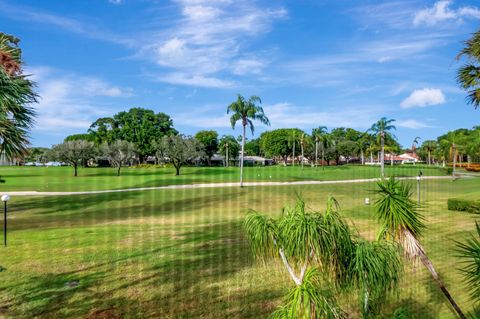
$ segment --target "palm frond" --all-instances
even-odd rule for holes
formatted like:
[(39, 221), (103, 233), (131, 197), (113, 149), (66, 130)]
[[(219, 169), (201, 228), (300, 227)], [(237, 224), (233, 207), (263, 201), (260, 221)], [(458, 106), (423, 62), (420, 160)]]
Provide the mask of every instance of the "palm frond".
[(377, 192), (380, 196), (375, 202), (375, 211), (378, 219), (382, 224), (384, 228), (396, 235), (401, 235), (399, 232), (403, 229), (407, 229), (415, 235), (413, 236), (420, 236), (424, 228), (423, 217), (418, 211), (418, 206), (416, 202), (411, 199), (411, 187), (407, 184), (396, 181), (394, 177), (389, 178), (391, 179), (382, 180), (377, 183), (378, 188)]
[(321, 290), (321, 277), (317, 269), (313, 268), (308, 268), (305, 274), (305, 277), (302, 284), (291, 289), (285, 299), (285, 304), (272, 314), (271, 318), (294, 319), (329, 319), (346, 318), (345, 314), (339, 307), (333, 295), (326, 290)]
[(459, 256), (462, 260), (462, 264), (461, 271), (463, 272), (467, 286), (470, 290), (471, 299), (475, 302), (480, 303), (480, 223), (476, 221), (476, 230), (477, 236), (472, 234), (465, 242), (456, 242), (458, 258)]
[(255, 211), (250, 211), (246, 216), (244, 222), (244, 227), (250, 244), (256, 258), (263, 261), (274, 256), (278, 255), (278, 250), (276, 241), (278, 237), (278, 232), (276, 223), (274, 220), (270, 219)]

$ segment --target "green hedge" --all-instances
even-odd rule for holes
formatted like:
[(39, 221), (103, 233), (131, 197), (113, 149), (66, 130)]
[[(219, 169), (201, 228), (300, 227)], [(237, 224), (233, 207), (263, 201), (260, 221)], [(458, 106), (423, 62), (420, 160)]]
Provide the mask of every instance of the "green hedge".
[(475, 200), (457, 199), (451, 198), (453, 199), (448, 199), (448, 210), (459, 211), (463, 211), (471, 213), (480, 214), (480, 202), (479, 200)]

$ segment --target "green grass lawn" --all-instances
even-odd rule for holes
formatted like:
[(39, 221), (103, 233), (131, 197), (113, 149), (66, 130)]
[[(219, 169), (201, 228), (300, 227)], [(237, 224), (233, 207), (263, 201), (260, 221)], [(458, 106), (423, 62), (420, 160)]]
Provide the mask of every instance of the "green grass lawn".
[[(332, 194), (340, 201), (342, 212), (364, 237), (373, 238), (379, 228), (373, 216), (373, 207), (363, 205), (364, 197), (373, 197), (374, 182), (353, 184), (235, 188), (167, 190), (56, 197), (13, 197), (10, 204), (9, 244), (7, 248), (0, 247), (0, 264), (4, 269), (0, 274), (0, 317), (19, 318), (265, 318), (274, 310), (292, 283), (280, 264), (258, 265), (253, 260), (241, 226), (244, 215), (251, 208), (273, 216), (279, 214), (284, 203), (294, 203), (296, 194), (300, 194), (311, 208), (323, 210), (328, 196)], [(480, 178), (470, 178), (453, 182), (446, 180), (425, 180), (422, 185), (427, 229), (422, 239), (427, 251), (457, 302), (467, 311), (471, 308), (454, 253), (454, 240), (463, 240), (474, 227), (475, 215), (446, 210), (446, 198), (464, 196), (480, 198)], [(447, 303), (422, 266), (418, 265), (415, 271), (407, 265), (399, 294), (388, 296), (382, 317), (400, 305), (412, 310), (411, 318), (455, 318)], [(18, 170), (15, 178), (23, 179), (22, 183), (14, 180), (14, 170), (1, 170), (8, 182), (1, 187), (46, 190), (47, 171), (56, 190), (71, 190), (73, 180), (65, 169), (28, 168)], [(124, 179), (115, 187), (150, 186), (174, 181), (171, 171), (147, 170), (135, 181), (133, 170), (126, 169)], [(346, 175), (352, 169), (341, 167), (313, 173), (309, 179), (296, 169), (287, 174), (289, 180), (373, 177), (374, 172), (365, 167), (354, 174)], [(107, 171), (84, 169), (80, 173), (78, 189), (111, 188), (115, 178), (106, 175)], [(207, 169), (186, 169), (183, 181), (198, 182), (228, 180), (228, 174), (236, 175), (236, 169), (230, 169), (221, 177), (206, 173)], [(342, 307), (355, 315), (357, 301), (355, 295), (340, 295)], [(275, 179), (280, 179), (281, 168), (248, 169), (249, 180), (258, 172), (277, 172)], [(27, 172), (38, 172), (28, 185)], [(107, 187), (100, 182), (95, 183), (95, 178), (112, 183)], [(59, 182), (62, 178), (69, 181), (63, 189)], [(194, 172), (205, 172), (198, 176)], [(413, 173), (414, 169), (403, 172)]]
[[(148, 187), (183, 184), (223, 182), (237, 182), (239, 178), (239, 167), (183, 167), (180, 176), (175, 176), (175, 169), (165, 168), (123, 168), (120, 177), (115, 176), (116, 172), (115, 168), (79, 168), (79, 176), (73, 177), (73, 168), (69, 167), (0, 167), (0, 176), (5, 182), (0, 185), (0, 191), (25, 190), (48, 191), (80, 191)], [(262, 181), (293, 181), (316, 180), (340, 180), (379, 177), (380, 167), (348, 165), (350, 166), (334, 166), (322, 168), (273, 166), (267, 167), (245, 167), (245, 181), (249, 182)], [(416, 176), (421, 169), (425, 175), (444, 175), (445, 171), (439, 168), (423, 166), (401, 165), (391, 167), (386, 165), (386, 175), (405, 176)]]

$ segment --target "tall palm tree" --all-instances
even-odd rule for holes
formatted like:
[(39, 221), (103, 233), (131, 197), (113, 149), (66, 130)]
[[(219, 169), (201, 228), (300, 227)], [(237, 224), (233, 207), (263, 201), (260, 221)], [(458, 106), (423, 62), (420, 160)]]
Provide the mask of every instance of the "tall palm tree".
[(304, 151), (306, 139), (306, 134), (302, 132), (299, 141), (300, 141), (301, 153), (301, 166), (303, 169), (304, 163)]
[(428, 164), (430, 167), (432, 160), (432, 153), (436, 151), (437, 145), (436, 141), (432, 140), (427, 140), (423, 142), (422, 147), (427, 153), (427, 158)]
[(227, 108), (227, 114), (232, 113), (230, 120), (233, 130), (237, 122), (241, 120), (242, 128), (243, 128), (242, 135), (241, 153), (240, 162), (240, 187), (243, 187), (243, 177), (244, 155), (246, 134), (246, 130), (247, 126), (249, 127), (253, 136), (254, 132), (254, 126), (253, 121), (258, 121), (266, 125), (270, 125), (270, 121), (264, 113), (263, 108), (256, 103), (261, 104), (261, 100), (260, 97), (253, 95), (247, 100), (239, 94), (236, 101), (230, 104)]
[[(418, 137), (415, 137), (412, 143), (412, 152), (415, 153), (416, 153), (416, 150), (418, 145), (421, 138), (417, 136)], [(413, 165), (417, 164), (416, 163), (416, 162), (414, 159)]]
[(297, 141), (297, 133), (296, 129), (292, 129), (291, 135), (289, 136), (288, 141), (288, 146), (291, 147), (292, 147), (293, 154), (292, 155), (292, 165), (294, 168), (295, 164), (295, 153)]
[(476, 31), (470, 39), (465, 42), (465, 47), (460, 52), (456, 59), (461, 59), (462, 57), (466, 57), (467, 61), (457, 72), (457, 83), (465, 90), (467, 90), (468, 94), (466, 99), (468, 103), (473, 105), (477, 109), (480, 105), (480, 35), (480, 31)]
[(385, 139), (387, 135), (392, 135), (388, 132), (397, 128), (392, 124), (395, 120), (393, 119), (387, 119), (386, 117), (382, 117), (380, 120), (373, 124), (369, 131), (373, 132), (377, 137), (380, 142), (380, 146), (381, 150), (380, 149), (381, 172), (381, 177), (383, 178), (385, 177), (384, 170), (384, 166), (385, 144)]
[(425, 227), (423, 217), (418, 211), (418, 205), (412, 198), (412, 193), (409, 185), (397, 181), (392, 177), (389, 179), (384, 179), (377, 183), (379, 198), (375, 203), (375, 210), (377, 218), (382, 225), (382, 230), (379, 237), (385, 239), (389, 238), (398, 243), (402, 248), (407, 259), (413, 261), (420, 260), (430, 273), (432, 277), (453, 307), (461, 319), (467, 319), (447, 289), (426, 253), (418, 238), (422, 235), (422, 232)]
[(315, 168), (318, 164), (318, 156), (319, 146), (322, 141), (323, 141), (325, 134), (327, 134), (327, 127), (325, 126), (321, 126), (312, 130), (312, 137), (314, 138), (315, 144)]
[(34, 88), (35, 84), (22, 74), (22, 68), (21, 51), (18, 45), (19, 39), (0, 32), (0, 86), (1, 90), (0, 95), (0, 154), (4, 154), (9, 159), (13, 159), (21, 156), (25, 154), (27, 150), (28, 140), (28, 132), (32, 125), (35, 112), (29, 105), (38, 101)]

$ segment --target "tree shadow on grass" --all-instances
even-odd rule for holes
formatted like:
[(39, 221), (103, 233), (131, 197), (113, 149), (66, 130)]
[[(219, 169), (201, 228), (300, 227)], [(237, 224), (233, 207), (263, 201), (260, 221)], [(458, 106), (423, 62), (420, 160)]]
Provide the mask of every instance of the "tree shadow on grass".
[[(28, 199), (16, 202), (11, 206), (10, 211), (16, 218), (11, 221), (9, 226), (11, 230), (21, 230), (53, 227), (54, 228), (62, 227), (89, 226), (121, 221), (143, 217), (167, 216), (182, 213), (192, 213), (210, 207), (218, 207), (219, 203), (226, 202), (233, 198), (237, 198), (241, 191), (215, 192), (209, 195), (191, 191), (186, 192), (157, 190), (157, 191), (98, 194), (67, 196), (53, 196), (38, 198), (31, 197)], [(29, 214), (24, 216), (21, 214)]]
[[(8, 314), (16, 318), (76, 318), (80, 317), (99, 318), (107, 313), (113, 318), (194, 318), (198, 317), (211, 318), (257, 318), (270, 313), (274, 307), (270, 299), (282, 296), (282, 291), (270, 290), (251, 292), (231, 278), (252, 264), (249, 248), (244, 238), (241, 223), (237, 221), (197, 227), (191, 231), (179, 233), (164, 246), (147, 249), (109, 261), (99, 260), (93, 266), (82, 268), (78, 264), (72, 271), (56, 273), (52, 271), (48, 273), (34, 276), (12, 283), (1, 291), (2, 299), (11, 296), (5, 304)], [(70, 282), (78, 282), (78, 286), (70, 287)], [(118, 251), (119, 256), (125, 252)]]

